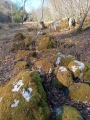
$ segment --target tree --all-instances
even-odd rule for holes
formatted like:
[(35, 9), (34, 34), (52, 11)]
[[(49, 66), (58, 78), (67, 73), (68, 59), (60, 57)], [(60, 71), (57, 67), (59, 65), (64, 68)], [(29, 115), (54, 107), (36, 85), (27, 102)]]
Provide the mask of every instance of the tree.
[(25, 5), (27, 1), (28, 0), (21, 0), (22, 2), (22, 7), (20, 11), (21, 16), (22, 20), (22, 24), (23, 24), (26, 11), (25, 10)]
[(82, 29), (83, 24), (85, 20), (90, 9), (90, 4), (87, 4), (87, 7), (80, 20), (79, 25), (77, 29), (77, 32), (80, 32)]
[(42, 17), (41, 18), (43, 22), (44, 20), (43, 12), (44, 0), (42, 0)]

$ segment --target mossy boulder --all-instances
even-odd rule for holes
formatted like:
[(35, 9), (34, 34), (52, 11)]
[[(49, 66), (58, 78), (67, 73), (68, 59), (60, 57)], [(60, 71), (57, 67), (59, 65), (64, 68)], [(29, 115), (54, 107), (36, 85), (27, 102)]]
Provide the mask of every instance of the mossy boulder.
[(26, 61), (18, 61), (14, 67), (14, 69), (26, 69), (28, 64)]
[(30, 53), (28, 50), (18, 50), (16, 55), (15, 58), (17, 59), (21, 59), (28, 58)]
[(89, 81), (90, 83), (90, 68), (85, 74), (83, 78), (83, 81)]
[[(76, 108), (69, 106), (63, 105), (65, 106), (63, 106), (59, 108), (58, 108), (56, 120), (83, 120), (83, 119), (80, 114), (80, 113)], [(59, 109), (60, 109), (60, 110), (59, 111)]]
[(62, 66), (58, 68), (57, 77), (60, 82), (61, 83), (63, 83), (61, 84), (67, 87), (69, 87), (72, 83), (73, 85), (73, 79), (72, 74), (66, 67)]
[(67, 29), (69, 25), (68, 24), (68, 18), (61, 20), (59, 25), (56, 27), (56, 31), (59, 31), (63, 29)]
[(18, 41), (26, 39), (25, 38), (25, 37), (22, 33), (18, 33), (14, 35), (13, 41)]
[(26, 44), (22, 41), (18, 41), (20, 42), (14, 42), (11, 47), (10, 50), (11, 51), (13, 51), (22, 50), (26, 48), (25, 45)]
[(46, 102), (46, 95), (41, 83), (40, 77), (38, 73), (34, 72), (26, 71), (21, 71), (17, 76), (12, 79), (7, 83), (4, 85), (0, 87), (0, 120), (48, 120), (50, 112)]
[(28, 46), (34, 43), (34, 41), (29, 37), (26, 38), (22, 41), (24, 42), (26, 47), (30, 47)]
[(44, 50), (43, 50), (38, 53), (38, 57), (44, 59), (46, 59), (47, 57), (47, 59), (50, 63), (55, 64), (57, 57), (58, 50), (54, 49), (46, 49)]
[(49, 35), (45, 35), (41, 36), (36, 42), (37, 47), (38, 45), (38, 50), (41, 50), (46, 49), (55, 48), (56, 44), (55, 38), (53, 36)]
[(14, 51), (27, 49), (28, 46), (29, 48), (29, 45), (33, 44), (33, 40), (29, 37), (26, 38), (22, 33), (19, 33), (15, 34), (13, 39), (13, 43), (10, 49), (10, 51)]
[(67, 67), (71, 61), (75, 60), (76, 58), (74, 56), (62, 54), (60, 53), (58, 53), (58, 56), (56, 61), (56, 65), (66, 66)]
[(36, 62), (35, 61), (35, 66), (40, 70), (44, 70), (45, 72), (49, 72), (50, 68), (52, 70), (54, 68), (53, 64), (51, 64), (48, 60), (44, 59), (46, 60), (40, 60)]
[(79, 101), (87, 103), (90, 102), (90, 86), (88, 84), (82, 83), (75, 83), (69, 87), (70, 94), (70, 98), (75, 101)]
[(73, 60), (75, 61), (70, 62), (68, 66), (68, 67), (74, 74), (74, 76), (80, 78), (80, 79), (83, 78), (84, 75), (87, 70), (87, 69), (86, 65), (82, 62), (77, 60)]

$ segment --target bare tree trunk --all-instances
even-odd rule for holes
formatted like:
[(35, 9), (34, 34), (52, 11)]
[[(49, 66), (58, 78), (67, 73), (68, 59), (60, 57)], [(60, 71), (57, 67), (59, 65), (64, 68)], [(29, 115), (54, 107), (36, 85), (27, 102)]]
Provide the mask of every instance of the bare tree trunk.
[(22, 25), (24, 21), (25, 11), (25, 5), (27, 1), (28, 0), (22, 0), (23, 6), (23, 10), (22, 21)]
[(43, 21), (44, 20), (43, 11), (44, 0), (42, 0), (42, 15), (41, 20)]
[(77, 32), (80, 32), (82, 29), (83, 24), (87, 16), (88, 12), (90, 8), (90, 5), (89, 7), (83, 15), (79, 23), (79, 25), (77, 29)]

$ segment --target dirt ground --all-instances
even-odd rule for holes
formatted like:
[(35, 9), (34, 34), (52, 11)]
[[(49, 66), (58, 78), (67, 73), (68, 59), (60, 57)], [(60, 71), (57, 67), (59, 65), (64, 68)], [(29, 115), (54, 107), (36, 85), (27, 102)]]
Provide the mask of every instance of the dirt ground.
[[(22, 24), (14, 25), (9, 25), (9, 28), (7, 25), (2, 29), (0, 29), (0, 84), (4, 83), (5, 82), (14, 76), (11, 73), (12, 69), (13, 71), (14, 61), (14, 53), (12, 53), (8, 50), (10, 50), (10, 46), (12, 45), (12, 41), (15, 34), (20, 32), (24, 34), (26, 36), (31, 36), (33, 40), (36, 40), (38, 36), (37, 34), (37, 30), (33, 28), (37, 24), (35, 23), (29, 23), (25, 24), (21, 25)], [(54, 36), (55, 36), (56, 40), (58, 44), (57, 45), (57, 50), (58, 48), (60, 52), (66, 54), (70, 54), (75, 56), (78, 57), (79, 60), (83, 61), (88, 62), (90, 63), (90, 29), (86, 30), (79, 34), (74, 35), (69, 32), (71, 31), (65, 31), (57, 32), (53, 30), (51, 30), (47, 28), (48, 29), (43, 30), (43, 32), (50, 34)], [(28, 32), (28, 28), (32, 28), (34, 30), (29, 31)], [(66, 45), (66, 41), (69, 41), (68, 45), (67, 43)]]

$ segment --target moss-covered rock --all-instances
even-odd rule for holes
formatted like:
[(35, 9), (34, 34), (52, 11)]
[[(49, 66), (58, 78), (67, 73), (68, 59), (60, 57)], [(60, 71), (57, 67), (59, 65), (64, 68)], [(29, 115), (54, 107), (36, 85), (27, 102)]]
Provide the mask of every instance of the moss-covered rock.
[[(80, 113), (76, 108), (69, 106), (63, 105), (65, 106), (63, 106), (60, 108), (57, 109), (61, 109), (57, 111), (57, 115), (56, 120), (83, 120), (83, 119), (80, 114)], [(60, 111), (60, 112), (59, 113), (59, 111)]]
[(47, 57), (47, 59), (50, 63), (55, 64), (57, 57), (58, 50), (54, 49), (46, 49), (44, 50), (43, 50), (38, 53), (38, 57), (44, 59), (46, 59)]
[(83, 78), (83, 81), (90, 81), (90, 68), (85, 74)]
[(42, 36), (37, 40), (36, 45), (38, 46), (38, 50), (41, 50), (45, 49), (54, 48), (56, 46), (56, 42), (54, 37), (50, 35), (44, 35)]
[(70, 93), (70, 98), (75, 101), (78, 101), (85, 102), (87, 102), (85, 103), (90, 102), (90, 86), (88, 84), (82, 83), (76, 83), (74, 84), (69, 87)]
[(22, 41), (24, 42), (26, 47), (29, 47), (29, 45), (33, 44), (34, 41), (29, 37), (26, 38)]
[(28, 63), (25, 61), (18, 61), (14, 67), (14, 69), (23, 69), (27, 68)]
[(65, 19), (60, 21), (60, 24), (56, 27), (56, 31), (59, 31), (63, 29), (67, 29), (68, 27), (68, 18)]
[(42, 86), (39, 74), (35, 72), (26, 71), (22, 71), (15, 77), (7, 83), (1, 87), (0, 88), (0, 120), (48, 120), (50, 112), (46, 102), (46, 95)]
[(49, 72), (50, 68), (52, 70), (54, 68), (53, 64), (52, 64), (47, 60), (40, 60), (36, 62), (35, 61), (35, 65), (38, 69), (43, 70), (46, 72)]
[(11, 51), (13, 51), (22, 50), (26, 48), (25, 43), (22, 41), (17, 42), (19, 41), (15, 42), (14, 42), (11, 47), (10, 50)]
[(74, 56), (62, 54), (60, 53), (58, 53), (58, 56), (56, 61), (56, 65), (66, 66), (67, 67), (71, 61), (75, 60), (76, 58)]
[(15, 55), (16, 59), (22, 59), (26, 57), (27, 59), (29, 56), (30, 52), (27, 50), (18, 50), (16, 56)]
[(59, 65), (67, 67), (71, 61), (75, 60), (76, 58), (74, 56), (62, 54), (60, 53), (58, 53), (56, 63), (54, 63), (58, 66)]
[(65, 86), (68, 87), (73, 83), (73, 79), (72, 74), (66, 67), (62, 66), (58, 68), (57, 77), (60, 82)]
[(71, 62), (70, 62), (68, 66), (69, 69), (73, 72), (75, 77), (82, 78), (83, 78), (84, 75), (87, 70), (87, 67), (86, 66), (83, 62), (75, 60)]
[(14, 35), (13, 41), (18, 41), (26, 39), (25, 38), (25, 37), (22, 33), (18, 33)]
[(28, 48), (29, 46), (29, 45), (33, 44), (33, 40), (29, 37), (25, 37), (22, 33), (19, 33), (15, 34), (15, 35), (13, 39), (13, 43), (10, 49), (10, 51), (24, 50)]

